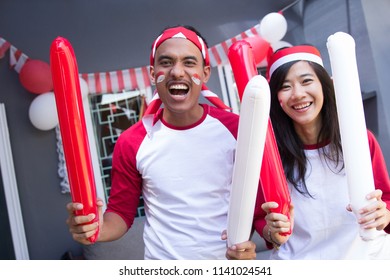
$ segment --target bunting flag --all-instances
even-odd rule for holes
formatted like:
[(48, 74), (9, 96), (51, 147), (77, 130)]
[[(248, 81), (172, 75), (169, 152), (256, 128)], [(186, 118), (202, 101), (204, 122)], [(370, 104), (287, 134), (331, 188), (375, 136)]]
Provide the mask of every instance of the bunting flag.
[[(151, 88), (151, 82), (149, 76), (149, 66), (143, 66), (143, 67), (107, 72), (101, 72), (81, 74), (81, 77), (87, 82), (89, 90), (89, 94), (95, 94), (113, 92), (121, 92), (124, 90), (130, 90), (146, 88)], [(251, 28), (241, 33), (236, 36), (225, 41), (210, 48), (209, 47), (210, 63), (211, 67), (227, 64), (229, 63), (228, 55), (229, 47), (237, 41), (253, 36), (259, 35), (258, 31), (259, 29), (259, 23)]]
[(7, 50), (10, 48), (11, 44), (2, 38), (0, 36), (0, 58), (1, 60), (4, 56)]
[(243, 39), (254, 36), (259, 35), (260, 23), (251, 28), (239, 34), (234, 37), (229, 39), (214, 46), (209, 48), (210, 60), (210, 64), (212, 67), (216, 67), (216, 66), (229, 64), (228, 54), (229, 50), (229, 47), (236, 42)]
[(11, 44), (10, 51), (10, 67), (14, 69), (17, 73), (20, 73), (20, 71), (23, 66), (27, 61), (29, 58), (28, 56), (18, 49), (12, 45)]
[(114, 93), (121, 92), (125, 90), (144, 89), (151, 88), (151, 82), (149, 76), (149, 66), (143, 66), (145, 67), (134, 68), (122, 70), (113, 71), (109, 72), (101, 72), (93, 73), (81, 74), (81, 77), (88, 83), (89, 94), (93, 94), (108, 93), (112, 92)]
[[(141, 67), (105, 72), (85, 73), (80, 75), (87, 83), (89, 91), (89, 94), (116, 93), (126, 90), (142, 89), (146, 89), (149, 95), (152, 95), (151, 92), (152, 85), (149, 76), (149, 66), (143, 66)], [(229, 63), (228, 55), (229, 47), (237, 41), (253, 36), (259, 35), (259, 23), (251, 28), (227, 40), (209, 48), (210, 64), (213, 67), (224, 65)], [(10, 67), (19, 73), (24, 64), (28, 61), (29, 57), (24, 53), (8, 42), (4, 39), (0, 37), (0, 59), (4, 56), (6, 51), (10, 48)]]

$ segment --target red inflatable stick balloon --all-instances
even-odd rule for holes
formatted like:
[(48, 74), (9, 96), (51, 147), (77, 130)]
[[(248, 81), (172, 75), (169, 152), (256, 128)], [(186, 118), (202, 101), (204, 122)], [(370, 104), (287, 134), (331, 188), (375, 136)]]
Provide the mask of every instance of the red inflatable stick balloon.
[(233, 43), (229, 49), (228, 56), (233, 72), (239, 96), (241, 102), (244, 91), (247, 84), (251, 78), (258, 74), (255, 61), (253, 55), (252, 49), (250, 43), (244, 40)]
[[(273, 130), (271, 120), (269, 119), (263, 154), (263, 159), (260, 174), (260, 180), (265, 200), (266, 201), (273, 201), (278, 203), (279, 207), (272, 210), (274, 212), (281, 213), (289, 217), (289, 208), (291, 201), (290, 194), (288, 188), (287, 183)], [(240, 99), (242, 102), (242, 95), (247, 84), (252, 77), (258, 74), (255, 62), (254, 62), (252, 49), (249, 43), (243, 40), (234, 43), (229, 50), (228, 57), (233, 71)], [(291, 234), (291, 230), (284, 234), (286, 235)]]
[(268, 51), (270, 47), (270, 43), (268, 42), (258, 35), (253, 36), (243, 39), (246, 41), (251, 45), (253, 54), (253, 57), (256, 65), (258, 65), (266, 58)]
[[(72, 199), (73, 202), (83, 203), (83, 209), (76, 211), (75, 215), (87, 215), (91, 213), (95, 213), (95, 219), (89, 223), (99, 222), (99, 217), (96, 202), (96, 190), (90, 153), (82, 100), (77, 63), (72, 46), (67, 40), (61, 37), (57, 37), (52, 43), (50, 50), (50, 62), (60, 130), (61, 134)], [(94, 244), (98, 234), (98, 230), (89, 240)]]

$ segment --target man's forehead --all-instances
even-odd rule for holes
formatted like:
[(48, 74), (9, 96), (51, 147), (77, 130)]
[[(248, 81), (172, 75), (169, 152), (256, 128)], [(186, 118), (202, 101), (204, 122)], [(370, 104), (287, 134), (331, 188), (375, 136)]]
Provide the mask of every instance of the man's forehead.
[(188, 40), (181, 38), (172, 38), (165, 40), (156, 50), (156, 57), (167, 53), (171, 53), (175, 55), (182, 54), (184, 53), (187, 56), (195, 56), (200, 59), (203, 59), (202, 54), (198, 47), (195, 44)]
[(207, 47), (205, 43), (201, 37), (197, 33), (182, 26), (179, 27), (171, 28), (164, 31), (161, 35), (157, 37), (152, 46), (152, 49), (150, 57), (150, 64), (153, 65), (155, 56), (158, 49), (165, 41), (173, 39), (188, 41), (194, 44), (199, 50), (204, 60), (206, 65), (209, 65), (209, 57)]

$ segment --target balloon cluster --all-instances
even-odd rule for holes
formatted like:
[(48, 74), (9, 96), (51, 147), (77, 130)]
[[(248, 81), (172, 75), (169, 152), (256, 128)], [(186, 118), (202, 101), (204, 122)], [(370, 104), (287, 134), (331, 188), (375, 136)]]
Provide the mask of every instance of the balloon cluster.
[(293, 46), (289, 43), (281, 40), (285, 35), (287, 31), (287, 22), (285, 18), (281, 12), (273, 12), (268, 14), (260, 21), (259, 30), (259, 35), (249, 37), (245, 39), (252, 47), (254, 59), (257, 67), (263, 67), (267, 66), (267, 56), (270, 50), (275, 51), (280, 48), (284, 47)]
[[(19, 75), (19, 79), (23, 87), (30, 92), (37, 95), (29, 106), (29, 118), (34, 127), (40, 130), (44, 130), (45, 131), (53, 129), (58, 125), (58, 120), (57, 111), (53, 89), (53, 84), (51, 70), (49, 64), (43, 61), (34, 59), (28, 59), (21, 69)], [(80, 87), (83, 98), (88, 95), (88, 87), (87, 83), (84, 79), (80, 78)]]

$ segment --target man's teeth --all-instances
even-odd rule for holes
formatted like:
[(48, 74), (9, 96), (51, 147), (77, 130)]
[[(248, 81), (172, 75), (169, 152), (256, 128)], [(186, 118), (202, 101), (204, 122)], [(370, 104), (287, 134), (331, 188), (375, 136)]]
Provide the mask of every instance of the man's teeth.
[(307, 107), (310, 106), (310, 102), (307, 103), (303, 104), (302, 104), (295, 106), (294, 105), (294, 109), (299, 110)]
[(186, 85), (182, 84), (178, 84), (170, 86), (170, 89), (179, 90), (187, 90), (188, 88)]

